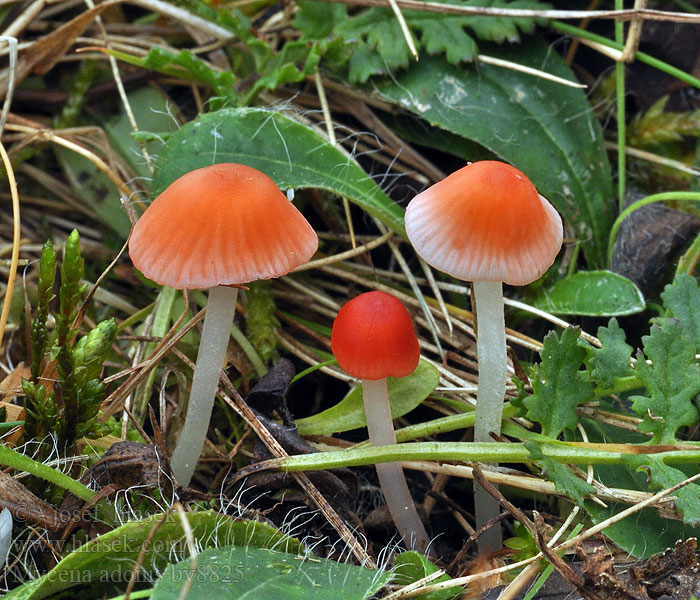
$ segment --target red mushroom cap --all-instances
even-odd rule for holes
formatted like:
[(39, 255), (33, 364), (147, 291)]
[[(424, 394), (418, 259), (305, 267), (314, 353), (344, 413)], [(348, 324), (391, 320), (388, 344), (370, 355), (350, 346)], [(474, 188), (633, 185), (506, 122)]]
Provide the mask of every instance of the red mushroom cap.
[(331, 336), (332, 351), (340, 366), (349, 374), (360, 379), (377, 380), (388, 376), (403, 377), (413, 372), (418, 364), (420, 357), (420, 349), (411, 318), (403, 304), (394, 296), (382, 291), (370, 291), (362, 294), (347, 302), (340, 310), (333, 324)]
[(318, 247), (317, 236), (306, 220), (268, 176), (253, 168), (235, 163), (220, 163), (192, 171), (179, 178), (154, 200), (134, 226), (129, 245), (129, 252), (133, 263), (144, 275), (160, 284), (180, 289), (207, 288), (222, 284), (235, 284), (281, 276), (310, 259)]
[(462, 168), (414, 197), (406, 209), (405, 224), (407, 235), (418, 254), (427, 262), (437, 269), (464, 281), (500, 281), (513, 285), (523, 285), (534, 281), (550, 267), (561, 247), (563, 234), (561, 218), (551, 204), (537, 192), (530, 180), (518, 169), (498, 161), (479, 161)]

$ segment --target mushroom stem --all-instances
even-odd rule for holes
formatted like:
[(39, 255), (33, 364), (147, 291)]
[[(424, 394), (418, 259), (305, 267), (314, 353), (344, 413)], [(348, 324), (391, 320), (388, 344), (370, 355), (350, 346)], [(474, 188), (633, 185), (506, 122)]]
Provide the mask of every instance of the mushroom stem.
[[(401, 464), (397, 462), (375, 464), (381, 489), (391, 516), (407, 548), (424, 553), (428, 552), (429, 537), (419, 517), (408, 488)], [(391, 413), (386, 378), (375, 380), (362, 380), (362, 391), (370, 443), (374, 446), (395, 445), (396, 440)]]
[(490, 432), (500, 434), (503, 403), (505, 393), (507, 366), (503, 295), (501, 282), (485, 281), (473, 281), (477, 319), (477, 336), (478, 386), (474, 436), (474, 442), (493, 442)]
[[(490, 433), (500, 434), (507, 373), (507, 361), (502, 283), (491, 281), (473, 281), (477, 320), (478, 387), (474, 431), (474, 442), (494, 442)], [(475, 516), (477, 529), (500, 513), (500, 504), (480, 486), (475, 486)], [(496, 525), (485, 532), (479, 539), (479, 550), (495, 550), (503, 546), (500, 525)]]
[(186, 487), (190, 482), (205, 442), (221, 371), (223, 365), (234, 316), (238, 291), (236, 287), (218, 286), (210, 289), (202, 332), (185, 421), (178, 442), (171, 459), (171, 466), (174, 477), (181, 486)]

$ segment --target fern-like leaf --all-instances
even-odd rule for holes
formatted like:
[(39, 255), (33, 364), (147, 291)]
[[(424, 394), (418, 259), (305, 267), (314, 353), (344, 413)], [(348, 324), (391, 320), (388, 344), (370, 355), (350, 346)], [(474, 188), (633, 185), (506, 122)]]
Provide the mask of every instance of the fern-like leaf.
[[(355, 50), (350, 60), (348, 78), (352, 83), (363, 82), (373, 75), (385, 74), (399, 68), (407, 68), (412, 58), (395, 15), (389, 8), (373, 7), (349, 16), (345, 7), (341, 5), (311, 1), (299, 1), (300, 8), (294, 23), (304, 34), (306, 39), (315, 40), (334, 35), (356, 44)], [(536, 25), (545, 21), (520, 18), (465, 15), (458, 15), (406, 10), (403, 14), (407, 24), (414, 36), (417, 50), (422, 49), (433, 55), (444, 55), (450, 63), (455, 64), (473, 60), (479, 51), (474, 38), (497, 43), (520, 41), (520, 33), (531, 33)], [(517, 0), (510, 2), (506, 0), (446, 0), (444, 4), (472, 7), (535, 9), (544, 9), (550, 6), (535, 0)]]

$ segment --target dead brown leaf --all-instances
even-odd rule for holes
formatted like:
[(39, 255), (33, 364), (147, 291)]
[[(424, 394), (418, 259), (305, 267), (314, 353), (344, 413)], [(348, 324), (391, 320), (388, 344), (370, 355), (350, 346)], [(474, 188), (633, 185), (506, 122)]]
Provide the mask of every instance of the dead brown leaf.
[[(38, 40), (23, 53), (18, 63), (15, 75), (15, 85), (17, 85), (32, 72), (42, 75), (47, 73), (63, 56), (75, 41), (95, 19), (101, 13), (108, 7), (118, 4), (123, 0), (107, 0), (72, 19), (51, 33)], [(0, 83), (0, 97), (4, 97), (8, 90), (9, 78), (1, 78)]]

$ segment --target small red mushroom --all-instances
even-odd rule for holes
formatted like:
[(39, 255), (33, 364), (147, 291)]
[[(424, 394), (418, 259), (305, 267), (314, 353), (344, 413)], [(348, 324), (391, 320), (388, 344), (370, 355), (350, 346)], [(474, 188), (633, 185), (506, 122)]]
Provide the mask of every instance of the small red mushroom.
[(235, 311), (237, 288), (232, 285), (281, 276), (309, 260), (317, 249), (318, 239), (308, 222), (267, 175), (251, 167), (233, 163), (220, 163), (192, 171), (180, 177), (153, 201), (134, 226), (129, 244), (129, 252), (133, 263), (145, 276), (160, 284), (179, 289), (210, 288), (207, 306), (185, 422), (171, 460), (173, 474), (180, 485), (188, 486), (204, 444)]
[[(362, 294), (347, 302), (340, 310), (333, 324), (331, 336), (331, 347), (339, 365), (349, 374), (362, 380), (362, 391), (370, 444), (376, 446), (392, 445), (396, 442), (387, 387), (387, 377), (403, 377), (412, 373), (418, 364), (420, 357), (420, 349), (409, 313), (400, 301), (393, 295), (380, 291), (370, 291)], [(429, 537), (418, 515), (409, 491), (400, 462), (376, 464), (376, 469), (381, 489), (390, 513), (407, 547), (424, 553), (428, 551)]]

